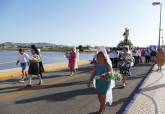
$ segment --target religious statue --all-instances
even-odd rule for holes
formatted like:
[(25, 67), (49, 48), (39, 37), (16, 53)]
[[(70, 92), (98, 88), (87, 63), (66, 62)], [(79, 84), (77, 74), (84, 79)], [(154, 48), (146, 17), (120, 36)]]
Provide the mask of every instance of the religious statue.
[(126, 42), (128, 42), (129, 30), (128, 28), (125, 28), (125, 32), (123, 34), (125, 43)]

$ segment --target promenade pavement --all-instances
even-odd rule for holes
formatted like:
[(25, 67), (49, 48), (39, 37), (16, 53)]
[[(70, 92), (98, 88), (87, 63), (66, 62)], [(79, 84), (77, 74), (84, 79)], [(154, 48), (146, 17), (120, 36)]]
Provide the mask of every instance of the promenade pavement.
[(165, 67), (164, 65), (162, 71), (157, 72), (157, 65), (155, 65), (152, 70), (151, 72), (145, 80), (143, 84), (139, 89), (137, 93), (134, 97), (133, 99), (127, 107), (128, 111), (127, 109), (126, 114), (165, 114), (165, 75)]

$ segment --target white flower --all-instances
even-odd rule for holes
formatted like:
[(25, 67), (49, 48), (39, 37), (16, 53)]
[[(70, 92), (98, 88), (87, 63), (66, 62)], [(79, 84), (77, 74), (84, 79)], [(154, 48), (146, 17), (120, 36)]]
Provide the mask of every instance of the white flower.
[(109, 79), (119, 81), (123, 80), (122, 79), (122, 75), (118, 72), (108, 72), (107, 75), (109, 78)]

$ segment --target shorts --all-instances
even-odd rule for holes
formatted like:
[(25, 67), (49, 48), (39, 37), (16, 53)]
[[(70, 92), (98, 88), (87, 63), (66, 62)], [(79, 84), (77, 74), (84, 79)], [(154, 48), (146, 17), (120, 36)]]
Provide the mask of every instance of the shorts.
[(25, 70), (26, 68), (26, 63), (20, 63), (22, 70)]

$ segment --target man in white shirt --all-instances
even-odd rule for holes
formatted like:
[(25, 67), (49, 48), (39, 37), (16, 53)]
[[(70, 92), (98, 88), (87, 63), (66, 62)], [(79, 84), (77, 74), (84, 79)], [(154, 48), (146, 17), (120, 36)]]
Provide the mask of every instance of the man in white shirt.
[(18, 59), (16, 63), (17, 66), (19, 62), (22, 69), (21, 72), (22, 70), (22, 79), (18, 82), (24, 82), (25, 78), (25, 75), (27, 79), (28, 77), (27, 76), (26, 67), (29, 60), (29, 55), (26, 53), (25, 53), (23, 49), (19, 49), (19, 55)]
[(115, 54), (113, 49), (111, 49), (111, 51), (109, 53), (109, 57), (112, 62), (112, 66), (114, 66), (114, 62)]

